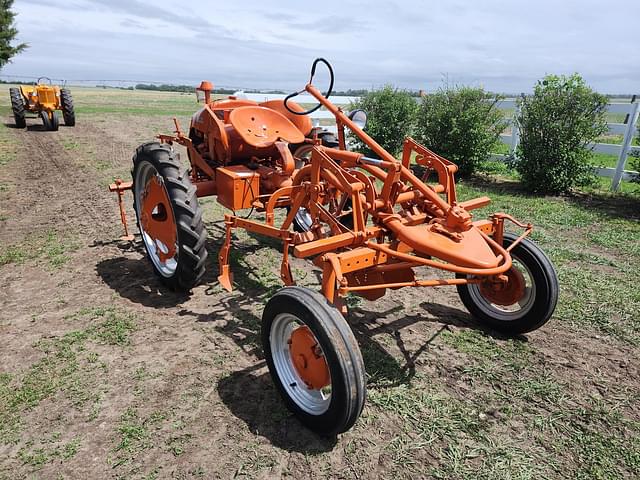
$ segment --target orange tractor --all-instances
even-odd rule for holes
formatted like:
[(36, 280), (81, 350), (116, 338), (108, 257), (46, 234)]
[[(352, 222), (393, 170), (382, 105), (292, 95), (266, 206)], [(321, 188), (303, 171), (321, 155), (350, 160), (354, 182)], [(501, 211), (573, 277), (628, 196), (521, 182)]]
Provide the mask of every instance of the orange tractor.
[[(305, 90), (320, 103), (308, 112), (292, 100), (300, 91), (278, 101), (259, 103), (235, 98), (211, 100), (211, 85), (205, 81), (199, 88), (205, 97), (205, 105), (193, 115), (188, 135), (183, 133), (176, 122), (176, 135), (159, 135), (159, 141), (141, 145), (133, 157), (133, 182), (112, 184), (121, 201), (123, 191), (132, 187), (137, 222), (150, 261), (161, 280), (174, 289), (187, 290), (198, 283), (206, 267), (205, 233), (198, 197), (213, 195), (231, 212), (225, 215), (226, 237), (218, 256), (220, 285), (230, 291), (234, 285), (229, 260), (233, 230), (242, 229), (282, 241), (280, 276), (285, 286), (267, 302), (262, 318), (262, 343), (270, 373), (286, 404), (306, 426), (325, 436), (349, 430), (360, 414), (365, 401), (365, 369), (360, 350), (346, 318), (345, 296), (352, 293), (375, 301), (391, 288), (456, 286), (463, 303), (480, 323), (511, 336), (537, 329), (549, 320), (557, 303), (558, 283), (554, 268), (543, 252), (527, 238), (533, 228), (502, 212), (474, 221), (471, 211), (491, 203), (487, 196), (458, 202), (454, 177), (457, 166), (407, 137), (400, 161), (387, 152), (363, 131), (364, 111), (345, 113), (329, 101), (333, 83), (333, 70), (323, 58), (315, 60)], [(310, 258), (323, 274), (320, 292), (296, 286), (289, 263), (290, 256)], [(337, 145), (329, 145), (312, 129), (308, 114), (323, 106), (336, 117)], [(375, 159), (347, 149), (345, 127), (364, 142), (376, 155)], [(325, 95), (311, 83), (319, 63), (326, 64), (332, 79)], [(188, 151), (190, 170), (181, 166), (171, 145), (182, 144)], [(438, 279), (424, 278), (422, 266), (450, 274)], [(505, 232), (506, 223), (522, 231), (517, 234)], [(249, 209), (262, 215), (238, 215), (237, 211)]]
[(33, 86), (23, 86), (9, 89), (13, 114), (17, 128), (26, 128), (26, 114), (30, 113), (40, 117), (46, 130), (57, 131), (59, 124), (57, 111), (61, 109), (65, 126), (75, 126), (75, 114), (73, 100), (69, 90), (52, 85), (51, 79), (41, 76)]

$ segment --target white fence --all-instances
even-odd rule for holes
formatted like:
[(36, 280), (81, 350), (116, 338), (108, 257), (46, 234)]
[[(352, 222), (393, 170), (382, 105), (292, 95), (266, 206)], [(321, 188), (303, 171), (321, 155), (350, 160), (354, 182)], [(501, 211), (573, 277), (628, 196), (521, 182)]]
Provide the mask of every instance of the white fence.
[[(612, 177), (612, 189), (618, 190), (622, 179), (628, 180), (640, 173), (624, 169), (630, 152), (640, 152), (640, 146), (633, 146), (632, 141), (637, 132), (637, 127), (640, 110), (640, 103), (636, 101), (632, 103), (609, 103), (607, 109), (609, 113), (626, 115), (626, 123), (608, 123), (608, 133), (616, 135), (623, 135), (623, 144), (590, 143), (593, 152), (618, 156), (618, 162), (616, 168), (596, 168), (596, 173), (603, 177)], [(497, 105), (499, 109), (511, 112), (507, 121), (511, 127), (512, 134), (501, 134), (501, 141), (509, 147), (510, 156), (515, 154), (519, 142), (519, 131), (514, 126), (514, 119), (517, 115), (518, 111), (516, 99), (506, 99), (501, 101)], [(315, 125), (325, 124), (324, 128), (335, 133), (336, 129), (333, 115), (324, 109), (320, 109), (310, 115)], [(284, 99), (286, 95), (270, 94), (242, 94), (247, 98), (259, 102), (277, 99)], [(332, 96), (331, 100), (334, 104), (343, 106), (359, 100), (359, 97), (351, 96)], [(313, 104), (318, 102), (309, 95), (302, 94), (294, 98), (297, 103), (306, 104)], [(508, 155), (494, 154), (494, 158), (505, 159)]]
[[(637, 133), (637, 127), (640, 110), (640, 104), (637, 100), (632, 103), (608, 103), (607, 112), (615, 114), (621, 114), (626, 116), (626, 123), (608, 123), (608, 133), (614, 135), (624, 135), (622, 144), (593, 143), (588, 146), (596, 153), (618, 156), (617, 167), (613, 168), (596, 167), (596, 173), (601, 177), (612, 177), (612, 190), (618, 191), (622, 179), (629, 180), (640, 173), (624, 169), (629, 155), (633, 152), (640, 152), (640, 146), (633, 146), (632, 142)], [(510, 155), (514, 155), (519, 142), (519, 131), (514, 126), (514, 119), (518, 113), (517, 101), (513, 99), (508, 99), (498, 103), (498, 108), (514, 112), (508, 121), (512, 128), (512, 134), (501, 134), (501, 141), (510, 147)], [(494, 157), (505, 159), (506, 155), (500, 155), (496, 154)]]

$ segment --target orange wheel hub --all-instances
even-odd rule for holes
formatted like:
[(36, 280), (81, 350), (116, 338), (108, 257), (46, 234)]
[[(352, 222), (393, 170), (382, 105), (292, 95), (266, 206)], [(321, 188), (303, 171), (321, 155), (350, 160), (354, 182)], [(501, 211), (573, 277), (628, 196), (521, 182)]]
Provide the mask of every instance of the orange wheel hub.
[(526, 282), (523, 274), (516, 268), (512, 266), (504, 275), (508, 278), (505, 282), (492, 277), (480, 284), (480, 291), (482, 295), (495, 305), (507, 306), (515, 304), (524, 297), (526, 289)]
[(154, 175), (149, 179), (141, 196), (140, 222), (145, 233), (149, 235), (153, 240), (161, 242), (166, 248), (166, 252), (159, 248), (157, 250), (158, 258), (163, 262), (174, 257), (176, 253), (177, 233), (176, 224), (168, 195), (164, 186), (158, 176)]
[(301, 326), (293, 331), (289, 340), (289, 350), (292, 362), (299, 376), (310, 389), (318, 390), (330, 384), (330, 372), (323, 353), (315, 337), (311, 331), (307, 326)]

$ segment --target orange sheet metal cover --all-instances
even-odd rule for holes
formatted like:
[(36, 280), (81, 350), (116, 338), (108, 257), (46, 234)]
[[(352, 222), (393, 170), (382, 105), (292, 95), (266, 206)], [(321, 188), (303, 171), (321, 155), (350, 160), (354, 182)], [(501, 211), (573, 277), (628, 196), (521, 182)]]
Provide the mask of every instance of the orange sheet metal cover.
[(259, 182), (260, 178), (257, 172), (241, 165), (229, 166), (216, 169), (216, 175), (217, 197), (219, 203), (232, 210), (238, 210), (251, 208), (253, 202), (259, 195)]

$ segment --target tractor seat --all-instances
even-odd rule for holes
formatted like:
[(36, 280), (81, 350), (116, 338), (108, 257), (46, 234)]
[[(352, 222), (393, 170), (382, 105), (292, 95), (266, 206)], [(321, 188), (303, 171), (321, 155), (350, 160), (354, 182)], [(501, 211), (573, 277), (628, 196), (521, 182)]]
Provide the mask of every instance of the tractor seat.
[(264, 148), (272, 146), (276, 141), (281, 140), (291, 143), (302, 143), (305, 138), (303, 134), (293, 123), (280, 113), (272, 109), (258, 106), (246, 106), (234, 109), (229, 116), (229, 122), (245, 143), (257, 148)]

